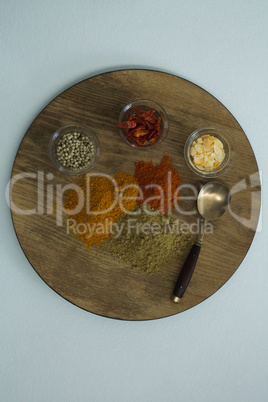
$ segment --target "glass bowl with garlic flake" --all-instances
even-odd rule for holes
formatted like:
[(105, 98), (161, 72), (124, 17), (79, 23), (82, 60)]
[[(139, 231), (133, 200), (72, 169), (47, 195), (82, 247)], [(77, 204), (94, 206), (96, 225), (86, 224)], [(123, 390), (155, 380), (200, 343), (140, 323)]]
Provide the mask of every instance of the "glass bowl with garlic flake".
[(217, 177), (226, 173), (230, 169), (235, 156), (235, 148), (234, 143), (230, 135), (220, 128), (214, 127), (205, 127), (195, 130), (188, 138), (185, 144), (184, 151), (185, 160), (189, 168), (198, 175), (208, 178)]

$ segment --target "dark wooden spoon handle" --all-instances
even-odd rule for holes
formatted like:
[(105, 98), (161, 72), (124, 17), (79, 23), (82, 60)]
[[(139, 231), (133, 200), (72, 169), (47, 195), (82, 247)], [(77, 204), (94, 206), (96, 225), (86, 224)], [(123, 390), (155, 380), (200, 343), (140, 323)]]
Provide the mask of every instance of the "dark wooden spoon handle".
[(196, 242), (193, 245), (185, 261), (179, 276), (173, 293), (173, 298), (172, 296), (173, 301), (179, 303), (189, 283), (195, 268), (197, 261), (201, 248), (201, 243)]

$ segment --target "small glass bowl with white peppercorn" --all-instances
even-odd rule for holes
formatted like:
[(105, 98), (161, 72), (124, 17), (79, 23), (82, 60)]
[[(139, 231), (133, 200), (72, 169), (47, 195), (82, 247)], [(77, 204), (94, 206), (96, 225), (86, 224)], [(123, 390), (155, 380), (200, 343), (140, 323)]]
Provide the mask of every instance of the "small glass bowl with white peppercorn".
[(48, 148), (49, 153), (49, 157), (55, 168), (56, 168), (61, 172), (70, 175), (81, 175), (92, 169), (98, 161), (100, 154), (100, 144), (96, 135), (92, 130), (85, 126), (76, 124), (71, 124), (62, 127), (55, 131), (50, 140)]

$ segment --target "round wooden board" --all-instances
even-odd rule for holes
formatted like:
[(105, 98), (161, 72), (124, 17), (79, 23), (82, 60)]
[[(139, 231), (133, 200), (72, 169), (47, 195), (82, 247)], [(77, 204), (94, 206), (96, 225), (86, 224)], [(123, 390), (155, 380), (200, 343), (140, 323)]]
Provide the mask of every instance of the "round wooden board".
[[(215, 293), (234, 273), (247, 253), (255, 234), (260, 208), (260, 184), (257, 164), (249, 141), (238, 123), (229, 111), (216, 99), (206, 91), (186, 80), (163, 72), (136, 69), (115, 71), (94, 76), (73, 86), (55, 98), (36, 118), (26, 133), (20, 145), (14, 164), (12, 175), (14, 182), (11, 188), (12, 212), (13, 223), (21, 246), (30, 263), (43, 280), (60, 295), (81, 308), (106, 317), (130, 320), (156, 319), (179, 313), (196, 305)], [(136, 272), (115, 260), (108, 253), (98, 252), (92, 249), (88, 252), (83, 244), (67, 231), (65, 225), (57, 227), (55, 216), (46, 210), (42, 211), (42, 199), (46, 204), (48, 189), (55, 191), (57, 185), (69, 184), (73, 179), (56, 171), (48, 159), (48, 142), (55, 129), (70, 123), (79, 123), (91, 127), (98, 135), (101, 145), (101, 157), (93, 172), (112, 174), (119, 170), (134, 174), (134, 163), (139, 160), (159, 162), (165, 152), (170, 155), (184, 183), (195, 185), (197, 189), (206, 181), (192, 173), (187, 167), (183, 155), (184, 144), (188, 136), (197, 128), (214, 125), (227, 131), (233, 138), (236, 148), (236, 158), (230, 171), (218, 179), (232, 189), (233, 194), (230, 209), (224, 216), (215, 222), (213, 235), (207, 235), (192, 279), (179, 305), (171, 301), (171, 295), (184, 259), (174, 266), (165, 268), (150, 276)], [(129, 102), (141, 98), (156, 100), (166, 111), (170, 124), (168, 136), (160, 146), (152, 150), (135, 151), (120, 139), (116, 125), (120, 111)], [(18, 209), (37, 209), (35, 214), (22, 214)], [(15, 176), (22, 173), (32, 173), (27, 177)], [(190, 202), (182, 201), (186, 209)], [(37, 173), (39, 172), (39, 191)]]

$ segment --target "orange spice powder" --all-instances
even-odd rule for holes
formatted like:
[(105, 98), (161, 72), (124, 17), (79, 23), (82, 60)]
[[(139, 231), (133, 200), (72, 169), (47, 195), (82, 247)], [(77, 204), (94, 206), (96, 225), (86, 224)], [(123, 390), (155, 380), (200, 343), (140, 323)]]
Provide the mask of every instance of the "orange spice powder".
[[(115, 198), (115, 191), (113, 182), (104, 176), (94, 176), (90, 178), (90, 196), (89, 201), (86, 196), (87, 190), (87, 180), (86, 175), (81, 179), (80, 187), (84, 193), (86, 202), (79, 213), (68, 216), (74, 221), (77, 229), (81, 223), (87, 230), (83, 233), (74, 228), (73, 231), (78, 238), (89, 248), (93, 245), (97, 246), (112, 235), (111, 230), (111, 225), (120, 217), (124, 215), (125, 211), (130, 211), (136, 204), (136, 198), (138, 194), (138, 190), (133, 185), (137, 185), (137, 181), (131, 174), (119, 172), (114, 175), (114, 179), (117, 183), (119, 191), (118, 199)], [(64, 206), (67, 211), (73, 210), (78, 204), (78, 196), (76, 191), (71, 190), (66, 193)], [(114, 201), (116, 202), (113, 208), (109, 211), (99, 214), (88, 214), (88, 206), (91, 212), (105, 211), (113, 205)], [(120, 206), (119, 201), (119, 197), (130, 197), (127, 199), (122, 198)], [(123, 191), (124, 187), (130, 185), (130, 186)]]

